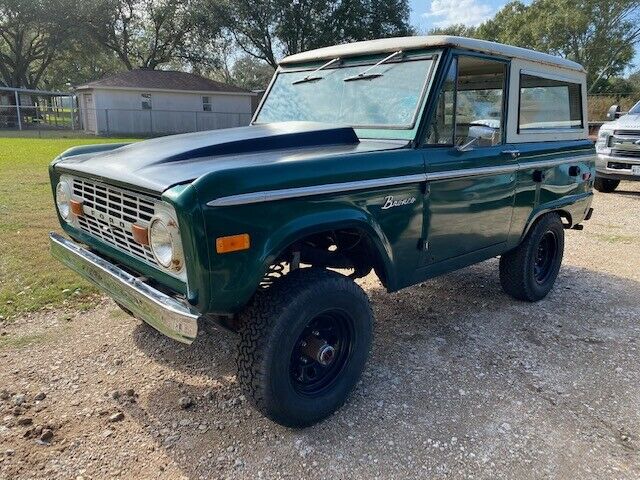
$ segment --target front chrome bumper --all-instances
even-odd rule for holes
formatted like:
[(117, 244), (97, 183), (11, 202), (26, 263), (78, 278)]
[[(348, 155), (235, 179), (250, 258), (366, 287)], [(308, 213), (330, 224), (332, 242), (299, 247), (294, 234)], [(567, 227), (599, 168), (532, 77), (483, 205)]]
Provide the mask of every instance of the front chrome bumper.
[(125, 271), (75, 243), (53, 232), (50, 235), (51, 252), (53, 256), (91, 282), (131, 312), (138, 318), (144, 321), (165, 335), (180, 342), (190, 344), (195, 340), (198, 330), (198, 313), (177, 300), (151, 287)]
[(621, 157), (616, 157), (602, 154), (598, 154), (596, 161), (596, 175), (603, 178), (633, 181), (640, 181), (640, 176), (633, 174), (631, 170), (627, 169), (618, 169), (608, 168), (608, 162), (618, 162), (633, 165), (640, 165), (640, 159)]

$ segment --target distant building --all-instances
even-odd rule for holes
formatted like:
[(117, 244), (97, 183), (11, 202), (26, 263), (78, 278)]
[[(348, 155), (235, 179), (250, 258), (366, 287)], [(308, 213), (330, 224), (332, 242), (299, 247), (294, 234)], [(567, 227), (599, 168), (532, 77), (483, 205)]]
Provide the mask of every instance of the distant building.
[(158, 135), (234, 127), (248, 125), (255, 107), (256, 93), (234, 86), (218, 82), (186, 72), (150, 70), (134, 70), (117, 74), (75, 87), (81, 114), (82, 128), (89, 133), (113, 135)]

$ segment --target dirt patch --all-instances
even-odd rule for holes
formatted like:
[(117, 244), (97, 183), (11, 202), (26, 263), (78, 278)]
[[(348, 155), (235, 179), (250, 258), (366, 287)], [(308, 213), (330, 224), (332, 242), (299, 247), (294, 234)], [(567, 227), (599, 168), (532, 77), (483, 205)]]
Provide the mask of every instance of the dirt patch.
[(325, 422), (303, 431), (289, 430), (267, 421), (252, 410), (235, 382), (234, 336), (224, 332), (201, 336), (191, 348), (175, 343), (122, 313), (107, 299), (87, 314), (52, 313), (26, 316), (0, 326), (0, 478), (412, 478), (640, 478), (640, 342), (640, 196), (638, 184), (623, 184), (616, 194), (595, 196), (595, 215), (582, 232), (567, 232), (565, 262), (558, 282), (548, 299), (534, 305), (514, 301), (501, 292), (495, 259), (389, 296), (372, 276), (361, 282), (372, 299), (377, 321), (375, 342), (368, 369), (346, 406)]

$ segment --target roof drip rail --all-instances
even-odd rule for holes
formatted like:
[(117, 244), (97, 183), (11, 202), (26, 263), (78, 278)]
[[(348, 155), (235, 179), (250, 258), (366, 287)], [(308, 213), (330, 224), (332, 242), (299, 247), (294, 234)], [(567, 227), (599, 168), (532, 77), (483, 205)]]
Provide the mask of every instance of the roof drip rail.
[(339, 57), (331, 60), (318, 68), (302, 79), (292, 82), (292, 85), (295, 85), (305, 83), (318, 81), (324, 78), (319, 76), (313, 77), (313, 75), (327, 68), (337, 62), (342, 61)]

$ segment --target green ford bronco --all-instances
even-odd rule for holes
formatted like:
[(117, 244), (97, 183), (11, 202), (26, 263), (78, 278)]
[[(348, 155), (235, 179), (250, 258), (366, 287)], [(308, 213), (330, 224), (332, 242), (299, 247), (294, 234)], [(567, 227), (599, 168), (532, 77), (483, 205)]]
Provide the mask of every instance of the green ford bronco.
[(237, 381), (259, 411), (280, 424), (299, 428), (320, 421), (341, 406), (362, 374), (372, 341), (373, 316), (369, 301), (355, 280), (374, 272), (389, 293), (499, 255), (503, 291), (520, 301), (541, 301), (554, 285), (563, 258), (564, 228), (578, 229), (590, 217), (595, 165), (594, 143), (587, 139), (585, 70), (576, 63), (525, 49), (459, 37), (429, 36), (378, 40), (330, 47), (290, 56), (281, 63), (249, 127), (164, 137), (132, 144), (76, 147), (65, 152), (51, 163), (50, 176), (60, 222), (68, 237), (51, 233), (52, 254), (110, 296), (126, 311), (177, 341), (191, 343), (206, 324), (218, 324), (239, 333)]

